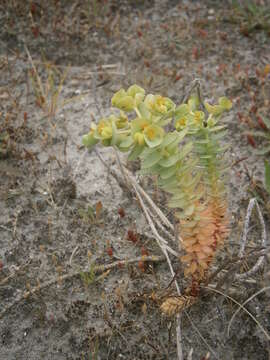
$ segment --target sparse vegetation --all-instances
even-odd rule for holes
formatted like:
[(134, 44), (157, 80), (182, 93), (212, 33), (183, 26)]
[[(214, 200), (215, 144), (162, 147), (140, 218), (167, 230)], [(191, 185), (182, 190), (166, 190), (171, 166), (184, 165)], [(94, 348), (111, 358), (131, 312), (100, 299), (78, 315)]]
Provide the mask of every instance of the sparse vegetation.
[(268, 1), (263, 1), (249, 0), (245, 1), (233, 0), (233, 17), (234, 21), (240, 24), (240, 29), (241, 33), (247, 36), (251, 34), (256, 31), (265, 31), (266, 35), (270, 36), (270, 6)]

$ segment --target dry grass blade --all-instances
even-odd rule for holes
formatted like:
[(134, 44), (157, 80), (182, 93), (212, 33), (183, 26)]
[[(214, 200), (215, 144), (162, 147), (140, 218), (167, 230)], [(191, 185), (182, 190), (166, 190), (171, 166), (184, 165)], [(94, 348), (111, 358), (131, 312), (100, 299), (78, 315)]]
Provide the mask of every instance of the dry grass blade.
[[(257, 325), (264, 334), (269, 342), (270, 339), (270, 336), (263, 326), (260, 323), (245, 307), (236, 300), (230, 296), (216, 289), (209, 287), (201, 287), (207, 289), (223, 296), (229, 299), (240, 307), (240, 309), (241, 309), (248, 314)], [(228, 334), (229, 336), (229, 332), (228, 330)]]
[(211, 353), (214, 357), (215, 359), (220, 360), (220, 359), (216, 353), (208, 343), (201, 333), (197, 327), (194, 323), (189, 314), (185, 311), (184, 312), (193, 328), (203, 342), (207, 348)]
[[(241, 240), (241, 245), (239, 251), (239, 257), (240, 259), (244, 257), (244, 253), (247, 241), (247, 237), (249, 230), (249, 225), (252, 212), (253, 208), (256, 207), (256, 208), (261, 226), (262, 230), (261, 241), (261, 245), (263, 248), (267, 246), (267, 236), (265, 223), (258, 203), (256, 198), (252, 198), (249, 203), (246, 216), (243, 232)], [(251, 275), (255, 274), (263, 265), (265, 260), (265, 255), (262, 255), (257, 261), (253, 267), (248, 271), (244, 273), (240, 274), (236, 274), (235, 277), (237, 280), (241, 280), (245, 279)]]
[(42, 82), (40, 78), (35, 65), (32, 58), (30, 53), (26, 45), (24, 47), (32, 67), (38, 82), (39, 88), (41, 92), (43, 97), (45, 98), (45, 93)]
[(250, 297), (243, 303), (241, 305), (242, 307), (239, 307), (235, 312), (231, 318), (228, 326), (227, 333), (229, 334), (232, 323), (234, 319), (241, 309), (244, 306), (253, 299), (260, 294), (270, 289), (270, 286), (266, 287), (265, 287), (254, 294)]

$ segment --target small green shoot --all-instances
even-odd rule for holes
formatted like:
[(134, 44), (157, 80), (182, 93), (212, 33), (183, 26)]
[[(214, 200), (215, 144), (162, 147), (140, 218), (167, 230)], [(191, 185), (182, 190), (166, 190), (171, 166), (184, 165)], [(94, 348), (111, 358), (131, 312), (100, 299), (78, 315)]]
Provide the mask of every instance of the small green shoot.
[(95, 263), (93, 262), (90, 266), (89, 271), (87, 272), (80, 271), (80, 276), (85, 286), (88, 287), (94, 282), (96, 278), (95, 269)]
[(100, 201), (95, 204), (95, 208), (90, 205), (88, 205), (86, 209), (80, 208), (78, 209), (78, 213), (80, 217), (84, 223), (88, 223), (95, 224), (99, 222), (100, 220), (101, 215), (102, 211), (102, 204)]
[(270, 196), (270, 166), (269, 162), (265, 160), (264, 164), (265, 168), (265, 188)]

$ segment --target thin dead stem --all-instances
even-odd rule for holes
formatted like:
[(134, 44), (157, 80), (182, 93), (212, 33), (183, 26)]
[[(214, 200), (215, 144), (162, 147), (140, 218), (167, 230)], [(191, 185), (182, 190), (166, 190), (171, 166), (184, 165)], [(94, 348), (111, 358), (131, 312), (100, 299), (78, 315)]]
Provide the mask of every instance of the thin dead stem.
[[(116, 152), (116, 156), (119, 167), (123, 177), (126, 181), (128, 185), (130, 182), (135, 192), (140, 203), (140, 205), (145, 215), (147, 221), (155, 237), (157, 242), (167, 261), (172, 277), (175, 278), (175, 273), (170, 260), (168, 253), (169, 252), (177, 256), (179, 255), (167, 245), (167, 241), (160, 236), (154, 224), (150, 215), (150, 212), (143, 200), (142, 196), (142, 192), (143, 191), (139, 192), (137, 183), (134, 178), (132, 179), (130, 174), (127, 173), (121, 163), (121, 160)], [(176, 322), (176, 328), (177, 348), (177, 352), (178, 360), (183, 360), (182, 340), (181, 331), (181, 315), (177, 313)], [(178, 295), (181, 296), (180, 288), (176, 279), (174, 279), (174, 282)], [(157, 209), (156, 205), (154, 209)]]
[[(261, 245), (263, 248), (267, 246), (267, 236), (265, 223), (258, 203), (256, 199), (257, 198), (252, 198), (249, 203), (245, 220), (243, 232), (241, 239), (240, 247), (239, 252), (239, 257), (241, 260), (244, 256), (244, 252), (246, 247), (247, 242), (247, 238), (249, 230), (249, 225), (252, 212), (253, 208), (256, 207), (260, 223), (262, 229), (261, 240)], [(237, 280), (241, 280), (245, 279), (250, 276), (255, 274), (264, 264), (265, 260), (265, 255), (261, 255), (253, 267), (248, 271), (244, 273), (234, 275)]]
[(212, 354), (213, 355), (215, 359), (219, 360), (219, 358), (215, 351), (212, 348), (205, 339), (197, 327), (194, 323), (189, 314), (185, 311), (184, 312), (193, 328), (205, 345)]
[[(260, 294), (270, 289), (270, 286), (266, 287), (265, 287), (254, 294), (250, 297), (243, 303), (241, 304), (242, 308), (244, 306), (253, 299)], [(241, 309), (241, 307), (239, 307), (235, 312), (231, 318), (229, 323), (227, 331), (228, 333), (229, 334), (232, 323), (236, 316), (239, 312)]]
[[(35, 287), (28, 291), (26, 291), (5, 308), (0, 314), (0, 319), (9, 311), (16, 305), (29, 297), (29, 296), (34, 295), (39, 292), (57, 283), (60, 283), (66, 280), (72, 279), (72, 278), (81, 276), (83, 274), (89, 274), (89, 268), (82, 270), (74, 271), (70, 273), (54, 278), (36, 287)], [(109, 271), (115, 268), (120, 268), (124, 266), (142, 261), (145, 262), (160, 262), (165, 260), (164, 256), (157, 256), (154, 255), (150, 256), (144, 256), (131, 259), (123, 260), (116, 261), (112, 263), (104, 265), (99, 265), (95, 266), (93, 270), (95, 274), (101, 273), (100, 277), (96, 278), (95, 282), (100, 280), (104, 278), (104, 272), (106, 276)]]
[[(257, 325), (264, 334), (269, 342), (270, 339), (270, 335), (268, 333), (256, 318), (241, 304), (236, 300), (230, 296), (221, 291), (218, 290), (210, 287), (201, 287), (207, 289), (223, 296), (229, 299), (240, 307), (243, 311), (247, 313)], [(229, 337), (229, 330), (228, 332), (227, 331)]]

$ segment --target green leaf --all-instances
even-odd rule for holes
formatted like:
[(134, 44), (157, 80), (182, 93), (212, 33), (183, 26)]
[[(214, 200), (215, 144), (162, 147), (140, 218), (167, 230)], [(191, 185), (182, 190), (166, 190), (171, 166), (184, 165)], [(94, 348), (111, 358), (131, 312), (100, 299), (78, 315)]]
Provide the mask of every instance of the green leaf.
[(181, 163), (181, 168), (179, 170), (179, 176), (183, 176), (187, 173), (189, 173), (195, 168), (199, 161), (196, 157), (195, 159), (189, 159), (182, 165)]
[(149, 111), (144, 103), (140, 103), (138, 107), (140, 113), (142, 117), (143, 118), (144, 118), (148, 120), (150, 119), (151, 115), (150, 111)]
[(173, 208), (186, 208), (188, 204), (188, 200), (185, 198), (181, 198), (183, 199), (175, 200), (170, 200), (168, 203), (168, 207)]
[(160, 167), (158, 164), (148, 168), (144, 168), (138, 171), (139, 174), (144, 175), (158, 175), (160, 172)]
[(185, 129), (181, 131), (175, 133), (179, 134), (178, 135), (176, 139), (171, 143), (167, 146), (167, 148), (168, 152), (172, 152), (173, 151), (176, 146), (177, 148), (177, 146), (186, 135), (188, 132), (188, 128)]
[(166, 135), (163, 140), (162, 145), (163, 146), (165, 147), (169, 145), (175, 141), (178, 137), (178, 132), (174, 131), (174, 132), (166, 134)]
[(189, 106), (186, 104), (182, 104), (176, 108), (175, 114), (175, 118), (178, 119), (183, 117), (187, 114), (189, 113)]
[(265, 170), (265, 186), (268, 193), (269, 195), (270, 193), (270, 164), (266, 161), (264, 162)]
[(158, 180), (158, 184), (159, 186), (167, 191), (168, 188), (174, 187), (178, 185), (178, 181), (176, 177), (176, 176), (173, 175), (173, 176), (169, 178), (164, 180), (160, 179)]
[(202, 174), (203, 173), (199, 172), (194, 176), (193, 176), (191, 180), (187, 182), (187, 177), (183, 176), (179, 182), (179, 184), (185, 186), (187, 188), (193, 188), (197, 186), (201, 179), (202, 175)]
[(230, 147), (231, 149), (231, 145), (229, 144), (227, 145), (226, 145), (222, 147), (218, 147), (215, 152), (218, 154), (219, 153), (223, 153), (229, 149)]
[(155, 151), (146, 157), (142, 159), (142, 169), (148, 168), (151, 167), (159, 162), (162, 157), (161, 152), (157, 151)]
[(134, 97), (138, 94), (142, 94), (143, 95), (145, 94), (145, 90), (139, 86), (135, 84), (131, 86), (130, 86), (127, 91), (127, 94), (130, 96)]
[(230, 110), (232, 108), (232, 104), (230, 100), (229, 99), (225, 97), (221, 97), (220, 99), (219, 97), (219, 104), (222, 108), (226, 110)]
[(169, 168), (161, 168), (160, 173), (161, 180), (162, 179), (167, 179), (169, 178), (176, 173), (177, 170), (177, 166), (173, 166)]
[(178, 189), (178, 193), (176, 192), (173, 194), (170, 200), (171, 201), (175, 201), (173, 202), (179, 201), (187, 196), (186, 195), (186, 194), (182, 192), (180, 194), (179, 191), (179, 187)]
[(179, 160), (180, 160), (184, 159), (187, 155), (193, 148), (193, 146), (192, 142), (188, 142), (190, 143), (185, 144), (181, 150), (180, 148)]
[(210, 155), (201, 155), (200, 158), (201, 160), (206, 159), (210, 159), (213, 157)]
[(199, 100), (197, 95), (193, 95), (193, 97), (192, 95), (188, 101), (189, 110), (193, 111), (197, 110), (197, 109), (199, 105)]
[(140, 154), (141, 154), (144, 149), (144, 146), (134, 146), (134, 147), (128, 157), (129, 162), (130, 161), (133, 161), (137, 159)]
[(176, 164), (179, 159), (180, 154), (179, 153), (175, 153), (177, 154), (172, 155), (167, 158), (163, 158), (160, 162), (160, 166), (165, 167), (170, 167)]
[(119, 145), (120, 148), (126, 148), (130, 147), (133, 143), (133, 138), (130, 136), (126, 137)]
[(83, 135), (82, 142), (85, 147), (89, 148), (89, 149), (95, 145), (100, 141), (96, 139), (95, 139), (92, 134), (85, 134), (87, 135)]
[(209, 131), (212, 132), (216, 132), (221, 130), (227, 127), (225, 126), (227, 125), (221, 125), (219, 126), (215, 126), (211, 128), (209, 128)]
[(200, 140), (196, 140), (196, 145), (202, 145), (200, 144), (204, 145), (210, 143), (210, 139), (198, 139)]
[(141, 157), (141, 159), (148, 157), (148, 156), (157, 151), (157, 148), (151, 148), (145, 147), (143, 152), (142, 153), (140, 157)]
[(118, 140), (117, 131), (117, 130), (116, 126), (114, 122), (112, 122), (112, 134), (111, 145), (116, 145)]
[(159, 119), (157, 123), (158, 125), (163, 127), (170, 123), (174, 114), (174, 111), (171, 111), (169, 112), (164, 116)]

